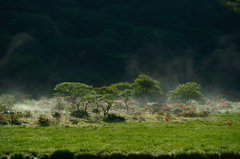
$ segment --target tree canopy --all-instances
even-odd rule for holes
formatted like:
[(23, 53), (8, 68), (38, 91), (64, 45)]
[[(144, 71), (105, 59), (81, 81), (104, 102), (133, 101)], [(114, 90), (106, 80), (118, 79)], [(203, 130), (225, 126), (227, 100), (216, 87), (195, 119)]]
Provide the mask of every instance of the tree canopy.
[(176, 88), (175, 90), (169, 91), (168, 97), (169, 95), (169, 100), (177, 102), (185, 103), (186, 104), (190, 104), (191, 106), (191, 101), (193, 100), (197, 101), (201, 101), (203, 96), (204, 95), (200, 92), (201, 86), (195, 82), (188, 82), (185, 84), (179, 84)]

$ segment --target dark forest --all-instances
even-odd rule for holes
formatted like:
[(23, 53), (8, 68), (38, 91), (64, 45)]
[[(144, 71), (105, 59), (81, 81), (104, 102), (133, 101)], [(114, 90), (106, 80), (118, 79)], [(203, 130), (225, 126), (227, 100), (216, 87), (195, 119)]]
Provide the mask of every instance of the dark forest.
[(117, 82), (131, 81), (140, 74), (146, 74), (159, 81), (162, 88), (166, 91), (176, 87), (177, 83), (196, 82), (201, 84), (204, 92), (216, 90), (236, 92), (240, 91), (240, 0), (156, 0), (93, 0), (89, 1), (67, 0), (0, 0), (0, 83), (1, 93), (8, 92), (22, 92), (34, 94), (49, 94), (57, 83), (66, 81), (73, 82), (80, 82), (95, 86), (108, 85)]

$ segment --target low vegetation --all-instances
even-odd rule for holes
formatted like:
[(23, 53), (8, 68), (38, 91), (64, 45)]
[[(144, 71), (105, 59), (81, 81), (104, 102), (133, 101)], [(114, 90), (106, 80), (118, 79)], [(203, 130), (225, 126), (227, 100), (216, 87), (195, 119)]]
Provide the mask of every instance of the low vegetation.
[[(56, 95), (52, 98), (43, 97), (38, 100), (31, 99), (27, 94), (19, 98), (4, 94), (4, 99), (10, 103), (12, 99), (14, 104), (10, 105), (1, 100), (4, 110), (1, 106), (0, 123), (0, 155), (3, 158), (37, 158), (65, 158), (155, 158), (230, 158), (239, 157), (240, 149), (240, 120), (240, 111), (238, 99), (232, 100), (227, 100), (224, 96), (204, 97), (200, 90), (200, 85), (196, 83), (188, 83), (179, 85), (175, 90), (169, 92), (168, 96), (164, 96), (158, 82), (145, 75), (138, 77), (133, 84), (129, 83), (119, 83), (96, 88), (80, 83), (62, 83), (56, 86)], [(189, 91), (192, 94), (197, 93), (193, 96), (188, 96)], [(187, 96), (178, 96), (183, 93)], [(146, 103), (143, 105), (139, 105), (140, 102)], [(134, 84), (137, 80), (139, 84)], [(140, 96), (145, 97), (140, 100)], [(79, 91), (80, 88), (85, 91)]]

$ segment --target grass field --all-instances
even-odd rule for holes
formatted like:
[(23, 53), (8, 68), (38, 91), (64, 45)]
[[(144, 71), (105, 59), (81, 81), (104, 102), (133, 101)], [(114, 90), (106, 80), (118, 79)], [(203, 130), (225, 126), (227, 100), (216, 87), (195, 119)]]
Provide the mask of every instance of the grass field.
[[(179, 118), (178, 120), (159, 122), (136, 122), (132, 121), (120, 123), (90, 123), (82, 122), (76, 127), (71, 127), (51, 126), (47, 127), (31, 126), (0, 126), (0, 153), (5, 154), (16, 152), (28, 152), (37, 154), (42, 153), (51, 153), (57, 150), (66, 149), (76, 153), (88, 153), (92, 154), (113, 153), (129, 154), (130, 153), (141, 153), (154, 155), (174, 153), (189, 152), (194, 151), (204, 153), (218, 153), (227, 152), (240, 153), (240, 113), (224, 113), (222, 114), (216, 114), (203, 118)], [(227, 121), (233, 121), (231, 126), (226, 124)]]

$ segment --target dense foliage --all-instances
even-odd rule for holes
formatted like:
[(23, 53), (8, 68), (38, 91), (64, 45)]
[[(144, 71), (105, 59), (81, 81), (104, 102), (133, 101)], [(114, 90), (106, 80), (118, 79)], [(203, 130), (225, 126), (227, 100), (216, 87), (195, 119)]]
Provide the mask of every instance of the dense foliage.
[(201, 88), (200, 84), (198, 84), (195, 82), (188, 82), (185, 84), (179, 84), (175, 90), (169, 91), (169, 100), (171, 100), (177, 102), (184, 103), (190, 105), (191, 105), (191, 101), (193, 100), (197, 101), (201, 101), (203, 98), (203, 94), (199, 91)]
[(96, 86), (105, 85), (120, 81), (129, 81), (135, 78), (141, 73), (147, 73), (159, 79), (166, 89), (174, 88), (179, 83), (184, 83), (192, 80), (202, 83), (205, 89), (209, 85), (209, 90), (221, 86), (222, 88), (239, 90), (240, 86), (238, 81), (240, 77), (239, 69), (240, 51), (240, 21), (239, 0), (159, 0), (121, 0), (82, 1), (72, 0), (23, 0), (19, 1), (9, 0), (1, 0), (0, 11), (0, 77), (0, 84), (2, 91), (13, 89), (20, 91), (30, 91), (34, 93), (50, 92), (55, 84), (65, 81), (80, 81), (87, 84)]

